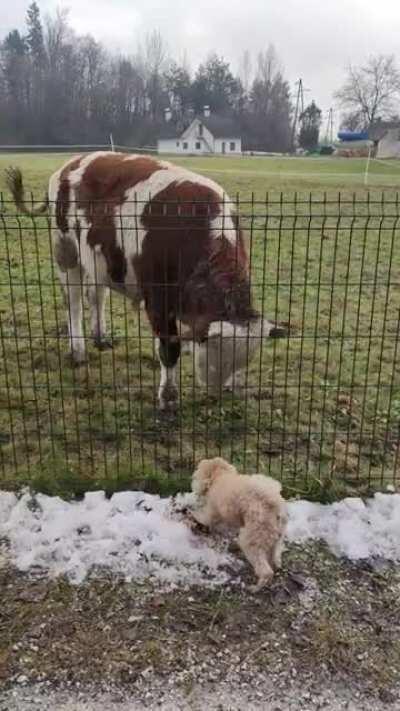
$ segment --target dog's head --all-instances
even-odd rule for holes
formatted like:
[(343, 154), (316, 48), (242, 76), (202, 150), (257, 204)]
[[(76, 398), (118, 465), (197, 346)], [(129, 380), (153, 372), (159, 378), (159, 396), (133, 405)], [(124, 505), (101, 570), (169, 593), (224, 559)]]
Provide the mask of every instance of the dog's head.
[(205, 459), (201, 460), (192, 477), (192, 490), (196, 495), (204, 496), (207, 492), (218, 476), (229, 474), (234, 475), (238, 474), (236, 468), (221, 457), (217, 457), (210, 459)]

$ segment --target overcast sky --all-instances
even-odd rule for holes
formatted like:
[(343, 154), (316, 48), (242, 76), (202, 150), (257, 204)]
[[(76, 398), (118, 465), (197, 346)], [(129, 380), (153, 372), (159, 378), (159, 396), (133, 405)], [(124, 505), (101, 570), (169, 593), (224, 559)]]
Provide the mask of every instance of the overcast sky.
[[(355, 64), (364, 62), (368, 55), (377, 53), (394, 54), (400, 61), (400, 0), (309, 0), (179, 0), (67, 0), (37, 0), (43, 16), (59, 7), (69, 7), (69, 23), (79, 33), (89, 33), (112, 49), (125, 53), (134, 52), (136, 43), (149, 31), (158, 29), (167, 41), (171, 55), (179, 57), (186, 53), (190, 65), (194, 67), (214, 49), (232, 63), (232, 68), (237, 69), (239, 58), (246, 48), (255, 55), (272, 41), (280, 57), (293, 92), (297, 91), (294, 82), (301, 76), (308, 92), (305, 96), (306, 101), (315, 98), (325, 113), (334, 102), (332, 94), (342, 81), (345, 66), (350, 62)], [(0, 0), (0, 38), (15, 27), (22, 28), (26, 10), (30, 0)]]

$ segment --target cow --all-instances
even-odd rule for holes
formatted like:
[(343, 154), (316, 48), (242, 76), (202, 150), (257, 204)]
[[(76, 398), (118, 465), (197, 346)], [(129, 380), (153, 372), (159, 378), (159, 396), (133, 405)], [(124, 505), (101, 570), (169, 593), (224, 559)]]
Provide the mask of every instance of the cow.
[(186, 338), (199, 345), (206, 342), (211, 324), (222, 321), (240, 329), (265, 323), (264, 335), (283, 336), (283, 331), (276, 325), (262, 320), (252, 304), (247, 253), (235, 205), (217, 183), (186, 169), (146, 155), (111, 152), (97, 152), (74, 156), (50, 177), (47, 195), (43, 203), (29, 209), (25, 202), (22, 174), (16, 167), (7, 170), (7, 183), (19, 211), (32, 217), (49, 211), (53, 252), (67, 307), (70, 354), (75, 365), (86, 360), (83, 324), (83, 286), (87, 287), (92, 333), (95, 345), (101, 349), (111, 345), (106, 336), (105, 297), (108, 288), (123, 294), (138, 308), (143, 301), (152, 332), (158, 340), (158, 353), (161, 369), (158, 403), (161, 409), (173, 408), (177, 401), (177, 365), (181, 352), (182, 334), (181, 323), (186, 330)]

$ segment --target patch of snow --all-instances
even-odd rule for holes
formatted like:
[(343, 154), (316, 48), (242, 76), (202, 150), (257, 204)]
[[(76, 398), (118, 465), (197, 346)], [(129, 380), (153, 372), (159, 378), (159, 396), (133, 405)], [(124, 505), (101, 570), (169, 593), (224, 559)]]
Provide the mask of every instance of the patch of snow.
[[(93, 569), (106, 568), (128, 580), (154, 579), (168, 585), (189, 584), (214, 585), (229, 581), (229, 569), (238, 568), (241, 564), (238, 559), (228, 554), (225, 545), (211, 537), (206, 541), (191, 531), (179, 511), (194, 504), (193, 494), (181, 495), (174, 500), (137, 492), (120, 492), (107, 499), (103, 491), (87, 493), (81, 502), (67, 502), (57, 497), (50, 497), (40, 494), (33, 497), (25, 491), (20, 498), (6, 492), (0, 492), (0, 537), (9, 540), (9, 557), (20, 570), (38, 569), (53, 576), (65, 575), (74, 583), (81, 583)], [(298, 544), (317, 539), (325, 541), (334, 554), (354, 560), (375, 557), (400, 562), (400, 494), (377, 494), (365, 503), (360, 498), (351, 498), (329, 505), (300, 501), (288, 502), (289, 516), (287, 540)]]
[[(94, 567), (107, 568), (129, 580), (151, 578), (170, 584), (221, 584), (229, 578), (225, 568), (237, 565), (234, 558), (228, 555), (225, 550), (211, 547), (191, 531), (189, 527), (173, 513), (173, 500), (137, 492), (120, 492), (107, 499), (103, 491), (87, 493), (81, 502), (66, 502), (59, 498), (38, 494), (33, 498), (27, 491), (18, 499), (11, 500), (8, 495), (0, 491), (0, 536), (9, 539), (11, 559), (20, 570), (27, 571), (32, 568), (48, 571), (51, 576), (64, 575), (77, 584), (82, 582)], [(188, 496), (178, 498), (175, 505), (184, 506), (194, 501)]]
[(18, 500), (15, 494), (11, 492), (0, 492), (0, 524), (5, 521), (6, 521), (15, 505), (16, 505)]
[(365, 502), (359, 498), (351, 497), (330, 505), (324, 505), (303, 501), (289, 502), (289, 521), (287, 533), (287, 539), (292, 542), (299, 543), (317, 539), (324, 540), (334, 554), (356, 560), (377, 557), (400, 562), (400, 494), (386, 494), (379, 493)]

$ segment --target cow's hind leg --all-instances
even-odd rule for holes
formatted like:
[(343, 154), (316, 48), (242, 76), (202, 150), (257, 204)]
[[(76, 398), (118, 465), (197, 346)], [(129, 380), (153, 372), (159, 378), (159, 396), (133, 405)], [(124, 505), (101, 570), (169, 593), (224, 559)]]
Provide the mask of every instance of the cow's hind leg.
[(90, 310), (91, 333), (94, 340), (94, 344), (100, 351), (108, 348), (112, 348), (112, 342), (110, 338), (107, 338), (106, 331), (105, 306), (105, 302), (107, 287), (100, 285), (89, 285), (87, 293)]
[(60, 281), (63, 287), (67, 312), (67, 317), (69, 341), (70, 352), (72, 360), (77, 366), (85, 361), (86, 357), (85, 341), (83, 326), (83, 309), (82, 298), (83, 294), (82, 271), (80, 267), (76, 265), (74, 268), (59, 272)]
[(161, 410), (175, 409), (177, 404), (178, 396), (177, 377), (178, 363), (181, 351), (181, 347), (180, 342), (177, 337), (178, 335), (176, 320), (171, 320), (168, 325), (168, 335), (161, 334), (159, 341), (159, 357), (161, 369), (161, 376), (158, 397), (159, 406)]

